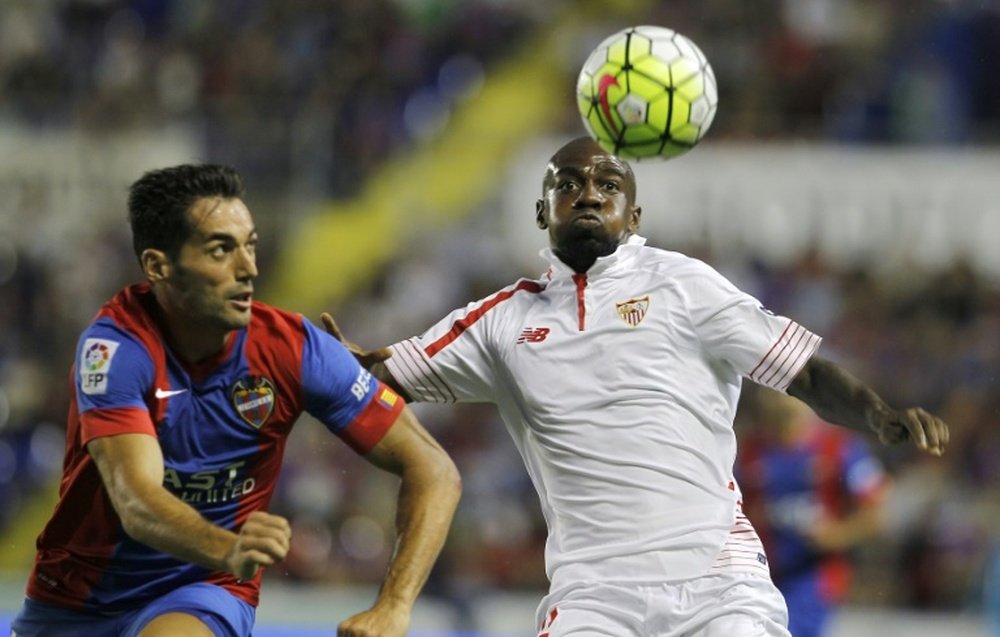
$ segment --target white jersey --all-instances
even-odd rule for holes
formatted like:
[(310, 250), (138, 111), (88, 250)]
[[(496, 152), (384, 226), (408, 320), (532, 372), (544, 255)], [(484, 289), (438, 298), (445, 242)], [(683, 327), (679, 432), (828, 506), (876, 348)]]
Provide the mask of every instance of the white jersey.
[[(394, 344), (387, 368), (413, 400), (424, 402), (495, 402), (539, 494), (549, 533), (546, 548), (546, 571), (554, 590), (565, 584), (587, 580), (627, 582), (675, 581), (701, 576), (734, 559), (733, 538), (738, 538), (738, 494), (732, 474), (736, 451), (733, 423), (743, 376), (782, 392), (820, 344), (820, 338), (791, 320), (774, 315), (703, 262), (684, 255), (645, 246), (643, 237), (632, 236), (611, 255), (601, 258), (584, 274), (576, 274), (548, 249), (542, 253), (552, 264), (541, 280), (521, 280), (487, 298), (453, 312), (421, 335)], [(749, 554), (747, 561), (764, 563), (763, 554)]]

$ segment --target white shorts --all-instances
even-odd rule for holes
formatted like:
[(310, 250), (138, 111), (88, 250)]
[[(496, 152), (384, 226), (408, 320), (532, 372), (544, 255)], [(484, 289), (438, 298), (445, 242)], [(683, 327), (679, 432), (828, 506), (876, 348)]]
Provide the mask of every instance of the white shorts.
[(601, 582), (583, 582), (554, 592), (543, 599), (538, 610), (538, 637), (790, 637), (787, 627), (788, 615), (784, 599), (768, 577), (750, 573), (720, 573), (681, 582), (648, 585), (642, 584), (609, 584)]

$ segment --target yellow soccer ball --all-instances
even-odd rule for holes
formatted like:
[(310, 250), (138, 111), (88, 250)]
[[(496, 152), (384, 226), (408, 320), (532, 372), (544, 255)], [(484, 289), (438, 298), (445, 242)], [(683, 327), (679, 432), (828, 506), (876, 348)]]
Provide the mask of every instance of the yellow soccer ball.
[(667, 159), (686, 153), (703, 138), (715, 116), (718, 102), (717, 85), (713, 71), (705, 55), (690, 39), (668, 28), (644, 25), (625, 28), (602, 41), (588, 57), (579, 74), (577, 85), (577, 103), (585, 126), (592, 137), (606, 150), (627, 159)]

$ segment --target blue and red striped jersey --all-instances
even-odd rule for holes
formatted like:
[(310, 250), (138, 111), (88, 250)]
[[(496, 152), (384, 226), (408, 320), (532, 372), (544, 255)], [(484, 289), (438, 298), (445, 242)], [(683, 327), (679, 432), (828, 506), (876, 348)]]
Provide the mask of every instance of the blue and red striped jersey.
[(872, 453), (864, 439), (840, 427), (817, 421), (809, 424), (803, 434), (793, 443), (783, 445), (767, 442), (760, 436), (748, 436), (741, 445), (736, 468), (748, 514), (764, 543), (775, 583), (781, 589), (786, 582), (814, 577), (824, 601), (837, 602), (846, 594), (851, 574), (850, 557), (844, 553), (821, 552), (810, 541), (809, 528), (823, 520), (842, 518), (861, 504), (878, 502), (887, 486), (887, 477), (880, 462)]
[(311, 414), (361, 454), (375, 446), (399, 415), (405, 402), (364, 370), (342, 344), (300, 316), (254, 301), (250, 325), (231, 332), (220, 355), (195, 366), (186, 365), (172, 354), (156, 317), (156, 303), (148, 283), (127, 287), (106, 304), (80, 337), (72, 375), (72, 398), (68, 417), (65, 456), (58, 506), (37, 540), (37, 557), (26, 591), (31, 599), (64, 607), (110, 611), (135, 608), (174, 588), (193, 582), (214, 582), (252, 605), (257, 603), (262, 572), (245, 581), (176, 559), (129, 538), (124, 532), (86, 445), (92, 439), (123, 433), (143, 433), (157, 437), (164, 456), (164, 487), (217, 525), (236, 531), (252, 512), (267, 509), (278, 477), (287, 436), (303, 410)]

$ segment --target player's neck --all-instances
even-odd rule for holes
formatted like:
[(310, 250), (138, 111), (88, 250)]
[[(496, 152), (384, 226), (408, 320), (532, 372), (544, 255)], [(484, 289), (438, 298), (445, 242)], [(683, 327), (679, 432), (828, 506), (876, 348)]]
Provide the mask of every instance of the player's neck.
[(227, 330), (223, 332), (201, 328), (187, 324), (176, 324), (172, 326), (168, 320), (166, 333), (168, 344), (176, 356), (184, 363), (188, 365), (195, 365), (209, 360), (219, 355), (225, 348), (227, 339), (232, 330)]
[(557, 249), (555, 253), (559, 259), (577, 273), (585, 273), (596, 262), (597, 254), (582, 254), (578, 252), (562, 252)]
[(192, 321), (190, 317), (172, 311), (164, 306), (158, 297), (155, 312), (156, 320), (160, 325), (166, 343), (175, 356), (188, 366), (205, 362), (218, 355), (225, 349), (227, 339), (232, 330), (203, 324), (202, 322)]
[(554, 246), (553, 251), (558, 258), (577, 273), (586, 273), (594, 264), (598, 258), (611, 255), (615, 252), (620, 244), (608, 241), (590, 240), (571, 242), (561, 246)]

